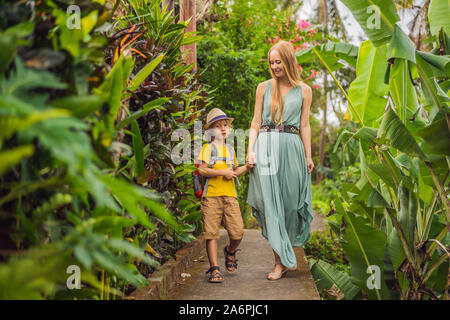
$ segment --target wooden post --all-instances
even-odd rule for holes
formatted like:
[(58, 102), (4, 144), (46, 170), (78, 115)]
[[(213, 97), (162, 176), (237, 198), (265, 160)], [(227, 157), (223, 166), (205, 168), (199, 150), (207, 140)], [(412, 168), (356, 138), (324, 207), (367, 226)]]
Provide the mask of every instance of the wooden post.
[[(162, 5), (163, 9), (166, 5), (168, 6), (167, 11), (168, 12), (169, 12), (174, 9), (174, 0), (164, 0), (162, 3)], [(175, 13), (172, 13), (172, 17), (174, 14)]]
[[(180, 21), (187, 21), (190, 17), (191, 20), (184, 32), (196, 32), (196, 5), (195, 0), (180, 0)], [(193, 73), (197, 71), (197, 61), (196, 48), (196, 44), (192, 44), (181, 47), (182, 55), (185, 55), (185, 60), (187, 64), (194, 64), (193, 68), (191, 72)]]

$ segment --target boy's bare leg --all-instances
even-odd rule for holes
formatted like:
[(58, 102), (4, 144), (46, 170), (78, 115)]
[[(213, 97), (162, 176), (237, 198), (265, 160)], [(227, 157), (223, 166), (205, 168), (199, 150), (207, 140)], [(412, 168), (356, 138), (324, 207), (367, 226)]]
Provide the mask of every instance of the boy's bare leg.
[(234, 240), (235, 239), (230, 239), (230, 242), (227, 248), (227, 251), (230, 253), (234, 253), (235, 251), (238, 247), (242, 239)]
[(217, 256), (218, 248), (218, 244), (217, 239), (207, 239), (206, 242), (206, 249), (208, 257), (209, 263), (210, 263), (210, 267), (214, 266), (218, 266)]

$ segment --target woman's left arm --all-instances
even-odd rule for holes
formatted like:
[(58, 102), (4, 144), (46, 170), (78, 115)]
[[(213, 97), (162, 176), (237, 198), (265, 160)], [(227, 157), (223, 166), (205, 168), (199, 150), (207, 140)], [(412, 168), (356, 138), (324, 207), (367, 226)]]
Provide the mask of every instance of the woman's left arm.
[(311, 149), (311, 131), (309, 118), (310, 116), (310, 110), (312, 99), (312, 91), (309, 85), (303, 84), (302, 87), (302, 91), (303, 101), (301, 114), (300, 121), (300, 134), (304, 147), (307, 166), (308, 172), (311, 173), (314, 167), (314, 164), (312, 160)]

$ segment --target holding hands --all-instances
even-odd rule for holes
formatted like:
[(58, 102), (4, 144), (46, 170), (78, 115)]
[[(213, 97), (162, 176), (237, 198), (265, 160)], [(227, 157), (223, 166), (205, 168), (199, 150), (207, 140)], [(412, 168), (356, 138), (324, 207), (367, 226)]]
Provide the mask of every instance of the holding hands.
[(246, 161), (246, 165), (247, 169), (250, 169), (254, 167), (256, 163), (256, 154), (254, 152), (250, 152), (247, 154)]

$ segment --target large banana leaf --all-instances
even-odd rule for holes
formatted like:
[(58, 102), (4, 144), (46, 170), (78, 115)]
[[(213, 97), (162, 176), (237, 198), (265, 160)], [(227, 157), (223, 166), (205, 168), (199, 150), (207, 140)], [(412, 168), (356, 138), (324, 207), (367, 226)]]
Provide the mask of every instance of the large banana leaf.
[(390, 72), (389, 91), (392, 97), (395, 104), (397, 113), (401, 118), (402, 121), (408, 126), (410, 122), (407, 117), (409, 108), (413, 114), (419, 106), (418, 100), (417, 99), (416, 90), (411, 80), (410, 75), (409, 67), (408, 66), (410, 62), (406, 60), (400, 59), (396, 59), (394, 66)]
[(416, 132), (417, 135), (421, 136), (424, 140), (422, 145), (430, 152), (436, 154), (450, 156), (450, 130), (448, 124), (449, 115), (447, 113), (446, 117), (439, 120), (433, 122), (428, 126)]
[[(360, 47), (356, 72), (356, 78), (351, 84), (348, 93), (349, 98), (350, 98), (359, 114), (363, 119), (366, 126), (376, 126), (375, 120), (383, 114), (387, 101), (386, 96), (388, 87), (383, 83), (384, 75), (387, 65), (386, 57), (387, 47), (385, 44), (375, 48), (370, 41), (364, 41)], [(352, 111), (352, 118), (355, 122), (355, 118)]]
[(416, 226), (416, 219), (418, 207), (417, 196), (407, 188), (400, 183), (398, 194), (399, 194), (400, 204), (400, 211), (397, 218), (409, 244), (412, 251), (414, 246), (414, 233)]
[(408, 154), (418, 156), (423, 160), (427, 160), (427, 157), (419, 146), (417, 142), (397, 115), (390, 107), (385, 114), (378, 133), (378, 138), (387, 139), (390, 146)]
[(432, 0), (429, 6), (428, 16), (430, 25), (430, 30), (433, 35), (438, 34), (442, 26), (447, 34), (450, 34), (450, 5), (448, 0)]
[(449, 75), (450, 73), (450, 57), (437, 55), (430, 53), (426, 52), (416, 51), (417, 55), (419, 56), (425, 61), (429, 63), (431, 67), (430, 72), (431, 70), (430, 75), (432, 74), (436, 77), (445, 77)]
[(387, 43), (391, 38), (396, 23), (399, 19), (395, 5), (392, 0), (341, 0), (351, 11), (353, 15), (364, 31), (371, 42), (377, 47)]
[[(345, 219), (345, 228), (342, 246), (346, 253), (351, 263), (351, 277), (352, 281), (367, 294), (370, 299), (389, 299), (389, 293), (384, 280), (383, 263), (386, 238), (383, 232), (368, 225), (365, 219), (350, 212), (345, 211), (339, 198), (335, 198), (336, 209)], [(377, 283), (372, 289), (368, 287), (370, 274), (367, 269), (372, 266), (378, 267), (380, 271)]]
[(397, 58), (404, 59), (408, 60), (415, 63), (415, 45), (410, 39), (402, 30), (398, 25), (396, 25), (394, 31), (391, 42), (390, 41), (387, 57), (387, 59)]
[(324, 289), (330, 289), (334, 283), (344, 295), (344, 300), (351, 300), (355, 299), (358, 295), (362, 295), (360, 289), (351, 282), (350, 276), (346, 273), (338, 270), (330, 264), (324, 261), (319, 259), (320, 260), (311, 260), (309, 264), (311, 272), (320, 291), (323, 292)]
[(358, 47), (352, 44), (332, 42), (328, 42), (328, 43), (317, 45), (313, 47), (300, 51), (296, 54), (298, 63), (300, 64), (312, 61), (317, 59), (316, 53), (314, 52), (313, 48), (322, 55), (321, 56), (328, 65), (333, 72), (343, 66), (339, 61), (344, 60), (352, 66), (356, 66), (356, 61), (358, 53)]

